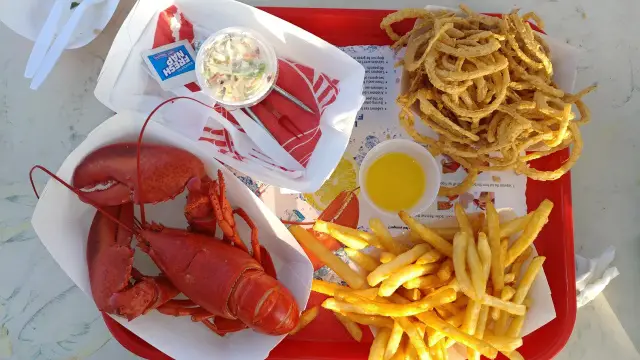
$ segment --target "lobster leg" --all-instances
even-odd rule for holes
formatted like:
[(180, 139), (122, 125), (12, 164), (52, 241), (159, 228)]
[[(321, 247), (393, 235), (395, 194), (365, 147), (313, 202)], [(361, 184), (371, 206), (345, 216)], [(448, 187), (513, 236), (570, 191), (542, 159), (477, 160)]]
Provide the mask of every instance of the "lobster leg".
[(212, 323), (209, 319), (202, 321), (208, 328), (220, 336), (223, 336), (229, 333), (240, 331), (246, 329), (247, 327), (242, 321), (235, 319), (237, 320), (228, 319), (220, 317), (216, 317)]
[[(164, 276), (150, 277), (143, 276), (143, 278), (132, 286), (120, 292), (113, 294), (110, 299), (111, 306), (117, 309), (117, 313), (126, 317), (131, 320), (161, 306), (169, 301), (180, 293)], [(136, 304), (141, 304), (141, 306), (136, 306)]]
[[(161, 313), (167, 315), (178, 317), (183, 316), (190, 316), (195, 317), (212, 316), (209, 312), (202, 308), (194, 304), (193, 306), (187, 305), (183, 305), (171, 301), (156, 309)], [(199, 320), (192, 320), (195, 321), (201, 321)]]
[(220, 187), (219, 190), (217, 181), (212, 181), (209, 193), (215, 217), (218, 221), (225, 238), (230, 239), (236, 247), (248, 253), (248, 249), (239, 236), (235, 227), (235, 221), (233, 217), (233, 212), (229, 204), (226, 200), (224, 193), (225, 186), (221, 171), (219, 171)]
[(157, 309), (161, 314), (178, 317), (185, 316), (191, 316), (191, 320), (194, 322), (201, 322), (220, 336), (223, 336), (228, 333), (242, 330), (248, 327), (238, 319), (227, 319), (219, 316), (212, 320), (215, 316), (202, 308), (196, 305), (190, 300), (172, 300), (157, 308)]
[(251, 230), (251, 243), (253, 252), (253, 256), (255, 260), (262, 264), (261, 257), (261, 247), (258, 238), (258, 230), (251, 218), (248, 215), (242, 208), (238, 208), (233, 210), (233, 214), (236, 214), (245, 221)]
[(212, 236), (215, 236), (217, 225), (217, 220), (213, 217), (213, 213), (211, 201), (209, 193), (211, 184), (211, 180), (208, 176), (203, 179), (192, 179), (186, 184), (189, 191), (187, 198), (187, 203), (185, 206), (184, 213), (192, 231)]

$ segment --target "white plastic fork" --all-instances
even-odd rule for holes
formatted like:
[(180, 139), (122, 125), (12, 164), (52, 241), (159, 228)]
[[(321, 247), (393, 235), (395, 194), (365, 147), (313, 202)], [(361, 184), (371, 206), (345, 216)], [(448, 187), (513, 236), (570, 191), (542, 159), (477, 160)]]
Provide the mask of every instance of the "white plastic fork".
[(73, 11), (72, 15), (63, 28), (43, 60), (41, 65), (34, 77), (30, 86), (31, 90), (37, 90), (46, 79), (67, 46), (86, 10), (90, 7), (106, 0), (83, 0)]

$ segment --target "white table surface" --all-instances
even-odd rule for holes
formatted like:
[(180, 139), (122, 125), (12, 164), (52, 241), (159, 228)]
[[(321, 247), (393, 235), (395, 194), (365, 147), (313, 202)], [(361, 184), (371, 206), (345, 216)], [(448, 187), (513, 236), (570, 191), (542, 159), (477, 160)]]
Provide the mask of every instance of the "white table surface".
[[(28, 170), (37, 162), (54, 170), (88, 132), (112, 113), (94, 98), (93, 91), (99, 71), (117, 30), (132, 5), (132, 0), (123, 0), (119, 10), (107, 29), (93, 43), (82, 49), (65, 52), (48, 80), (37, 93), (29, 90), (29, 82), (21, 76), (33, 44), (0, 25), (0, 65), (0, 196), (0, 359), (135, 359), (111, 338), (91, 300), (76, 288), (48, 254), (31, 229), (29, 221), (36, 201), (28, 182)], [(502, 13), (516, 6), (528, 11), (534, 9), (545, 19), (549, 33), (583, 50), (577, 85), (581, 87), (598, 82), (598, 91), (586, 99), (593, 113), (592, 123), (582, 128), (586, 147), (582, 157), (572, 173), (576, 252), (586, 256), (598, 255), (610, 243), (617, 248), (616, 265), (622, 274), (594, 302), (579, 310), (572, 337), (557, 359), (640, 359), (640, 316), (637, 308), (640, 299), (640, 163), (638, 159), (640, 124), (640, 88), (634, 77), (640, 78), (640, 25), (637, 20), (640, 9), (640, 2), (632, 0), (605, 1), (599, 0), (522, 0), (516, 1), (477, 0), (466, 2), (474, 9)], [(282, 0), (276, 1), (254, 0), (248, 2), (253, 5), (371, 8), (395, 8), (427, 5), (421, 0)], [(435, 4), (455, 6), (457, 2), (433, 0)], [(45, 177), (38, 177), (40, 189)]]

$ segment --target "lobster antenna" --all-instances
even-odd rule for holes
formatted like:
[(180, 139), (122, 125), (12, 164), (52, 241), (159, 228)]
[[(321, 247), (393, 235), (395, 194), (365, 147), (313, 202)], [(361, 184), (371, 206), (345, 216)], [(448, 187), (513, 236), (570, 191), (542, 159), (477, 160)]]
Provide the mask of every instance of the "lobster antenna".
[(202, 105), (215, 111), (215, 108), (200, 101), (190, 97), (182, 96), (174, 97), (167, 100), (158, 105), (148, 116), (145, 121), (142, 127), (138, 138), (137, 145), (137, 189), (136, 189), (138, 200), (140, 207), (140, 215), (142, 224), (146, 224), (144, 205), (142, 201), (143, 197), (143, 194), (141, 178), (140, 158), (141, 152), (141, 145), (144, 133), (149, 122), (158, 110), (159, 110), (166, 104), (175, 102), (176, 100), (187, 99), (193, 101)]
[(30, 181), (34, 192), (38, 200), (40, 197), (36, 189), (35, 184), (33, 177), (33, 172), (37, 169), (41, 170), (64, 186), (78, 196), (82, 201), (87, 203), (91, 205), (95, 208), (105, 216), (133, 234), (136, 233), (121, 221), (102, 209), (99, 205), (92, 200), (87, 197), (79, 190), (75, 188), (47, 169), (40, 165), (36, 165), (31, 168), (29, 173)]

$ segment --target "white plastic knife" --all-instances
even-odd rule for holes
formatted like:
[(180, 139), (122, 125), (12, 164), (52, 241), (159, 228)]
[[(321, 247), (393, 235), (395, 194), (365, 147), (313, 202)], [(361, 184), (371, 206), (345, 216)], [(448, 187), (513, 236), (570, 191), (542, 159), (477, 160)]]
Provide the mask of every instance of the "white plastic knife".
[(61, 31), (46, 55), (40, 67), (37, 71), (34, 77), (30, 87), (33, 90), (37, 90), (39, 87), (46, 79), (67, 46), (86, 10), (90, 7), (105, 1), (103, 0), (83, 0), (73, 11), (71, 16)]
[(41, 64), (58, 30), (59, 22), (64, 10), (64, 6), (69, 6), (69, 0), (56, 0), (37, 38), (27, 63), (24, 76), (29, 79), (33, 77)]

